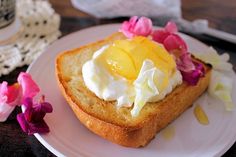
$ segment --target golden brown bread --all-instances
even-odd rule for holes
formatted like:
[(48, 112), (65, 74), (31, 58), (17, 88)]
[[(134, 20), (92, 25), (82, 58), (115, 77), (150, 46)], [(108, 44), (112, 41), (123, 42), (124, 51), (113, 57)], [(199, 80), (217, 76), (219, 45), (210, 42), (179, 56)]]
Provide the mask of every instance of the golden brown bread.
[(145, 146), (155, 135), (158, 132), (179, 116), (183, 112), (192, 105), (193, 102), (204, 92), (208, 85), (210, 77), (211, 68), (206, 65), (204, 67), (206, 71), (206, 75), (202, 77), (196, 86), (190, 86), (184, 83), (178, 86), (168, 95), (161, 101), (154, 103), (149, 103), (143, 107), (140, 113), (136, 118), (132, 118), (130, 112), (131, 108), (123, 108), (117, 109), (114, 101), (110, 102), (99, 99), (96, 95), (86, 88), (82, 76), (82, 67), (85, 62), (91, 58), (94, 52), (103, 46), (113, 42), (114, 40), (126, 38), (120, 33), (115, 33), (106, 39), (60, 54), (56, 60), (56, 76), (61, 90), (64, 96), (78, 118), (88, 129), (104, 138), (121, 145), (129, 147), (136, 147)]

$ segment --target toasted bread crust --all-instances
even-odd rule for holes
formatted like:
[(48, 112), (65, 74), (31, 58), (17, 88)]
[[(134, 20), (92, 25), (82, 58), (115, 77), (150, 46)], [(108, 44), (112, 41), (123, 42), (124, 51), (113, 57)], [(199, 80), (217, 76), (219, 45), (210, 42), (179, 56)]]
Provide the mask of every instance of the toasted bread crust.
[[(209, 83), (210, 78), (211, 68), (204, 64), (206, 72), (205, 76), (201, 78), (196, 86), (187, 85), (185, 82), (178, 86), (160, 102), (146, 104), (138, 119), (131, 119), (129, 114), (126, 119), (122, 119), (124, 112), (116, 112), (115, 102), (107, 102), (97, 98), (94, 94), (84, 87), (82, 78), (81, 77), (81, 65), (78, 65), (79, 69), (74, 73), (73, 64), (64, 66), (64, 64), (68, 62), (65, 58), (72, 56), (74, 58), (78, 57), (80, 61), (85, 62), (92, 54), (85, 59), (81, 56), (75, 56), (76, 54), (83, 53), (89, 53), (86, 51), (94, 51), (102, 46), (115, 40), (125, 38), (121, 33), (116, 33), (108, 38), (71, 51), (64, 52), (57, 57), (56, 64), (56, 76), (61, 90), (68, 103), (78, 118), (88, 129), (104, 138), (121, 145), (129, 147), (136, 147), (145, 146), (150, 140), (154, 138), (155, 134), (174, 120), (182, 113), (193, 104), (193, 103), (206, 89)], [(75, 90), (71, 88), (70, 84), (72, 79), (71, 74), (78, 76), (78, 81), (82, 87), (77, 87), (78, 93), (83, 95), (76, 96)], [(91, 103), (93, 107), (102, 107), (104, 114), (94, 112), (91, 109)], [(130, 111), (130, 109), (122, 109), (126, 113)], [(86, 97), (94, 101), (90, 101), (82, 97)], [(117, 116), (117, 118), (113, 116)]]

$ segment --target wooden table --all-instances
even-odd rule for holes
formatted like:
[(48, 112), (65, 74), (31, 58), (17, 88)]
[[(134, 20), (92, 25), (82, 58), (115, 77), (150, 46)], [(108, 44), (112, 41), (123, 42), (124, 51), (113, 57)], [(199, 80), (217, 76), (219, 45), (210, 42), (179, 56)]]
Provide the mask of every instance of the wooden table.
[[(210, 26), (219, 29), (232, 33), (236, 34), (236, 0), (226, 0), (222, 1), (214, 0), (202, 0), (194, 1), (182, 0), (183, 17), (189, 20), (193, 20), (199, 18), (204, 18), (209, 20)], [(18, 106), (17, 108), (10, 116), (6, 122), (0, 124), (0, 157), (11, 156), (15, 156), (19, 157), (24, 156), (38, 156), (36, 157), (55, 156), (47, 150), (44, 146), (42, 146), (34, 136), (28, 136), (22, 132), (16, 120), (16, 114), (22, 112)], [(59, 0), (49, 0), (52, 4), (55, 9), (62, 17), (61, 25), (60, 29), (62, 32), (63, 36), (70, 33), (84, 28), (89, 26), (98, 25), (104, 23), (120, 22), (124, 19), (107, 20), (103, 20), (92, 17), (87, 14), (77, 10), (73, 9), (71, 5), (69, 0), (57, 1)], [(231, 62), (234, 66), (234, 71), (236, 68), (236, 46), (228, 43), (213, 39), (200, 36), (194, 36), (197, 38), (207, 44), (215, 47), (219, 52), (223, 52), (227, 51), (231, 56)], [(24, 67), (18, 68), (8, 75), (0, 77), (0, 82), (6, 80), (11, 83), (14, 83), (20, 71), (24, 71), (28, 68), (25, 65)], [(224, 157), (232, 156), (236, 156), (236, 143), (225, 153)]]

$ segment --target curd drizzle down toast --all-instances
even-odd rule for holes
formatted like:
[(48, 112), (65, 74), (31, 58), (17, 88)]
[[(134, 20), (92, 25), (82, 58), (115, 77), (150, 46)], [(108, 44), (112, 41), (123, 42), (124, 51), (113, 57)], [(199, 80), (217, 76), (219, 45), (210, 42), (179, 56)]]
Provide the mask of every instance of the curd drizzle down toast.
[[(122, 33), (117, 32), (105, 39), (73, 50), (64, 52), (59, 55), (56, 60), (56, 76), (61, 90), (68, 103), (78, 118), (88, 129), (102, 137), (118, 144), (129, 147), (136, 147), (145, 146), (161, 129), (165, 127), (175, 119), (188, 108), (192, 105), (195, 100), (205, 91), (209, 83), (211, 70), (210, 66), (203, 63), (205, 70), (205, 76), (200, 78), (196, 86), (189, 85), (185, 82), (175, 88), (171, 93), (166, 96), (163, 100), (145, 105), (137, 117), (132, 117), (130, 113), (132, 108), (123, 107), (119, 109), (117, 109), (115, 101), (105, 101), (99, 98), (85, 86), (82, 75), (82, 67), (85, 62), (92, 58), (94, 52), (101, 48), (102, 46), (107, 45), (118, 39), (127, 39)], [(197, 62), (201, 62), (195, 59)]]

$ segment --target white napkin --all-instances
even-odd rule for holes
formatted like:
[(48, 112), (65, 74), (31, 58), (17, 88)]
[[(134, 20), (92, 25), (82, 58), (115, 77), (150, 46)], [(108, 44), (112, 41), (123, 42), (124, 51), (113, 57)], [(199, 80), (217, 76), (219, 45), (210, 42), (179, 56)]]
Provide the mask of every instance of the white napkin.
[(135, 15), (139, 16), (156, 17), (162, 16), (175, 17), (181, 17), (181, 1), (179, 0), (137, 0), (133, 1), (129, 0), (80, 0), (71, 0), (72, 3), (74, 7), (96, 17), (101, 18), (111, 18), (125, 16), (131, 16)]
[(204, 19), (197, 19), (192, 22), (186, 20), (182, 18), (181, 9), (181, 0), (131, 0), (85, 0), (71, 0), (74, 7), (98, 18), (109, 18), (133, 16), (143, 16), (150, 17), (154, 19), (158, 19), (156, 25), (163, 26), (165, 25), (167, 21), (171, 20), (175, 22), (178, 26), (179, 30), (186, 32), (190, 34), (205, 34), (214, 37), (236, 44), (236, 35), (230, 34), (229, 33), (214, 29), (208, 27), (208, 21)]

